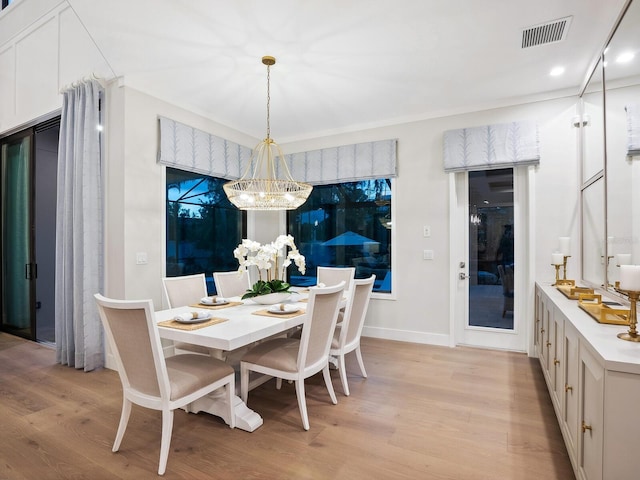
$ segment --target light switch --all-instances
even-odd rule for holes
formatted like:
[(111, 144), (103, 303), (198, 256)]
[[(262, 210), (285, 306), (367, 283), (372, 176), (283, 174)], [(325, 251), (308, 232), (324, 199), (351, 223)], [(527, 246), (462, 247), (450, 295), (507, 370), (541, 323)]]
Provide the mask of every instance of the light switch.
[(430, 237), (431, 235), (431, 233), (430, 226), (424, 226), (423, 229), (423, 236), (426, 237)]
[(423, 253), (423, 259), (426, 260), (433, 260), (434, 258), (434, 251), (432, 250), (424, 250)]
[(147, 253), (145, 252), (139, 252), (137, 253), (136, 254), (136, 264), (141, 265), (146, 264), (148, 263), (147, 258)]

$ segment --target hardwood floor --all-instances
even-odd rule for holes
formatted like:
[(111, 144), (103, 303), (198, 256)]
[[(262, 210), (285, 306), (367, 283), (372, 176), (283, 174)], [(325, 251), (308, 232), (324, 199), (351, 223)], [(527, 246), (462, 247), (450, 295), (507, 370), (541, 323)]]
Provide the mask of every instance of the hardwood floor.
[[(522, 354), (476, 349), (439, 347), (364, 338), (363, 353), (369, 377), (360, 378), (354, 357), (347, 360), (351, 397), (344, 397), (337, 371), (331, 371), (339, 404), (331, 405), (320, 374), (307, 381), (307, 402), (311, 427), (307, 432), (302, 429), (293, 385), (285, 383), (279, 392), (271, 381), (249, 393), (248, 405), (263, 416), (265, 424), (253, 433), (229, 429), (221, 420), (206, 414), (192, 414), (176, 411), (166, 479), (488, 479), (574, 479), (572, 470), (538, 362)], [(0, 479), (144, 479), (157, 477), (161, 421), (160, 414), (135, 406), (119, 453), (111, 452), (121, 408), (121, 386), (116, 372), (108, 370), (86, 373), (55, 364), (55, 355), (51, 349), (0, 332)]]

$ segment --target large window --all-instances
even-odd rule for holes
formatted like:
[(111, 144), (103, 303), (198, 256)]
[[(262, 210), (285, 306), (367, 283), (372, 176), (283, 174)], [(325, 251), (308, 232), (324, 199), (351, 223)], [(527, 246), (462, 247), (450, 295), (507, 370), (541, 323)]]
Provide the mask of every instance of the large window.
[(230, 271), (238, 268), (237, 260), (233, 256), (233, 250), (241, 241), (246, 232), (246, 215), (229, 202), (222, 188), (227, 180), (170, 168), (166, 168), (166, 242), (166, 276), (175, 276), (202, 273), (206, 274), (209, 293), (215, 293), (212, 275), (213, 271)]
[(305, 276), (301, 276), (294, 267), (290, 267), (290, 282), (297, 286), (314, 285), (316, 281), (316, 266), (356, 266), (356, 278), (365, 278), (373, 274), (377, 275), (373, 292), (391, 292), (391, 179), (378, 179), (345, 183), (315, 186), (307, 202), (296, 210), (288, 213), (288, 231), (294, 236), (296, 244), (306, 259), (307, 268)]

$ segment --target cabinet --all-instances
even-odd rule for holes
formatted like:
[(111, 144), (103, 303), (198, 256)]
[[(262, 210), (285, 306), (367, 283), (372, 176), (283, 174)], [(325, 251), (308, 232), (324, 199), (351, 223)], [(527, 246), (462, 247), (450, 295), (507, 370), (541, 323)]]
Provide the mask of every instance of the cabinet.
[(617, 333), (624, 331), (629, 327), (599, 324), (577, 307), (577, 302), (567, 299), (552, 286), (537, 284), (535, 297), (536, 302), (534, 342), (548, 389), (577, 479), (582, 480), (634, 480), (640, 477), (634, 461), (640, 438), (640, 420), (635, 413), (640, 402), (640, 343), (625, 342), (616, 337)]

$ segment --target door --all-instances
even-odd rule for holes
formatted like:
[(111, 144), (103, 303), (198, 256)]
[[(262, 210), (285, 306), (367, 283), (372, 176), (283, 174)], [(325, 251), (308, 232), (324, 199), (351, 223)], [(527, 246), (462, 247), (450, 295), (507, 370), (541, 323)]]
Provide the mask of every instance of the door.
[(33, 133), (29, 130), (0, 141), (0, 222), (1, 232), (0, 243), (1, 255), (0, 280), (1, 316), (0, 327), (4, 330), (27, 339), (34, 339), (35, 327), (35, 264), (33, 256), (33, 232), (31, 227), (33, 223), (33, 159)]
[(528, 324), (532, 322), (533, 314), (527, 315), (526, 305), (532, 302), (521, 285), (530, 284), (529, 278), (529, 176), (528, 167), (454, 173), (450, 174), (451, 198), (451, 263), (452, 267), (451, 294), (452, 328), (453, 344), (522, 351), (527, 351)]

